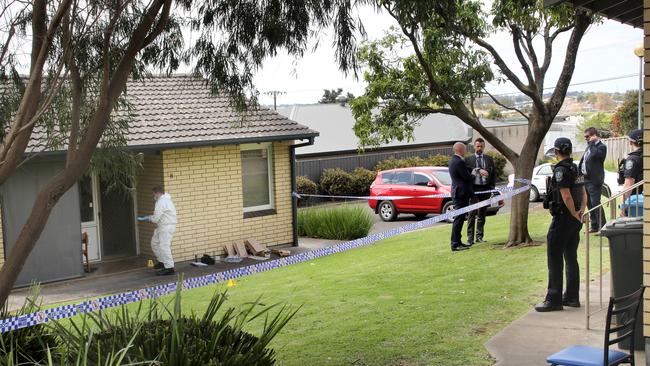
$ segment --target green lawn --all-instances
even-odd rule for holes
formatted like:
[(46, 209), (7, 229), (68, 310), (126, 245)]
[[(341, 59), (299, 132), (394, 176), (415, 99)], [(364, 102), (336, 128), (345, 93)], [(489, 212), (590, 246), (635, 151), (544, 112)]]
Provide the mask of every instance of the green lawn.
[[(261, 295), (266, 303), (279, 302), (303, 307), (272, 344), (278, 353), (279, 365), (490, 365), (492, 361), (482, 345), (486, 340), (542, 299), (546, 283), (546, 263), (545, 246), (503, 250), (499, 244), (506, 240), (508, 215), (487, 218), (486, 238), (491, 241), (464, 252), (452, 253), (449, 249), (450, 224), (387, 239), (374, 245), (241, 279), (230, 291), (229, 305), (245, 304)], [(183, 292), (184, 311), (198, 311), (204, 309), (215, 286)], [(550, 217), (545, 213), (535, 213), (530, 216), (531, 235), (537, 240), (544, 240)]]

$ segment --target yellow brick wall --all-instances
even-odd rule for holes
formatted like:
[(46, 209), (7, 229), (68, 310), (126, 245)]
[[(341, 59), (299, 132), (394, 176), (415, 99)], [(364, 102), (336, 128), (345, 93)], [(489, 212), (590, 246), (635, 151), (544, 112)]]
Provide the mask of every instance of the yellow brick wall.
[(171, 195), (177, 209), (178, 223), (172, 244), (173, 258), (178, 261), (194, 259), (194, 255), (211, 254), (224, 254), (224, 244), (251, 237), (269, 246), (292, 243), (290, 180), (290, 160), (288, 142), (273, 143), (274, 182), (276, 214), (254, 218), (243, 219), (243, 205), (240, 149), (238, 145), (167, 150), (163, 152), (163, 166), (165, 191)]
[[(137, 215), (140, 216), (152, 215), (154, 208), (154, 202), (152, 196), (152, 188), (155, 186), (164, 186), (163, 177), (163, 160), (161, 155), (156, 154), (144, 155), (143, 168), (137, 178)], [(153, 253), (151, 249), (150, 242), (155, 226), (154, 224), (143, 222), (138, 222), (138, 232), (139, 238), (140, 254), (148, 258), (154, 258)]]
[[(644, 59), (645, 63), (643, 73), (644, 77), (643, 112), (643, 178), (646, 182), (643, 187), (643, 194), (647, 200), (650, 196), (650, 156), (650, 80), (647, 79), (650, 74), (650, 17), (650, 0), (643, 0), (643, 25), (645, 36), (644, 41), (645, 55)], [(643, 214), (643, 282), (644, 286), (650, 286), (650, 205), (646, 205)], [(650, 337), (650, 291), (646, 291), (644, 295), (645, 298), (643, 306), (643, 322), (644, 326), (643, 332), (646, 337)]]

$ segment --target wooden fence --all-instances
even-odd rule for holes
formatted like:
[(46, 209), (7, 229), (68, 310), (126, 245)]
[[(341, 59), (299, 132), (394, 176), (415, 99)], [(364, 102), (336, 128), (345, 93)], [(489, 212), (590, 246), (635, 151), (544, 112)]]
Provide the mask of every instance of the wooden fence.
[(606, 163), (609, 162), (614, 164), (614, 166), (617, 166), (619, 161), (626, 158), (629, 152), (629, 143), (627, 137), (619, 137), (615, 138), (602, 139), (602, 142), (606, 144), (607, 148), (607, 152)]

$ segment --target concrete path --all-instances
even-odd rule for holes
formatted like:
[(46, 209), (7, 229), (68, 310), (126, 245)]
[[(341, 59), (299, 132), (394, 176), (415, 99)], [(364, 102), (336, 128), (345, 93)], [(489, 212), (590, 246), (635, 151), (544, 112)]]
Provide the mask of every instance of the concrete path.
[[(584, 307), (578, 308), (565, 307), (563, 311), (544, 313), (539, 313), (532, 309), (525, 315), (512, 323), (485, 344), (486, 348), (497, 361), (495, 366), (548, 365), (545, 360), (549, 356), (571, 345), (587, 345), (599, 347), (603, 347), (606, 308), (591, 317), (591, 330), (585, 330), (585, 312)], [(592, 311), (599, 308), (598, 281), (592, 281), (590, 288)], [(609, 297), (609, 273), (603, 277), (603, 300), (605, 308)], [(635, 354), (637, 365), (645, 365), (645, 353), (638, 350)], [(584, 300), (584, 288), (580, 297)]]

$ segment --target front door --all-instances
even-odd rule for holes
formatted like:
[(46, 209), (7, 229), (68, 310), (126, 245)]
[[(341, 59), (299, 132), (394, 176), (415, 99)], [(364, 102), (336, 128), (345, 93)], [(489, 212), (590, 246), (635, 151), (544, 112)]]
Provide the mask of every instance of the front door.
[(95, 175), (89, 176), (85, 175), (79, 182), (80, 207), (81, 219), (81, 226), (82, 234), (85, 232), (88, 236), (88, 257), (89, 261), (98, 261), (101, 259), (100, 254), (100, 246), (99, 213), (97, 189), (97, 179)]

